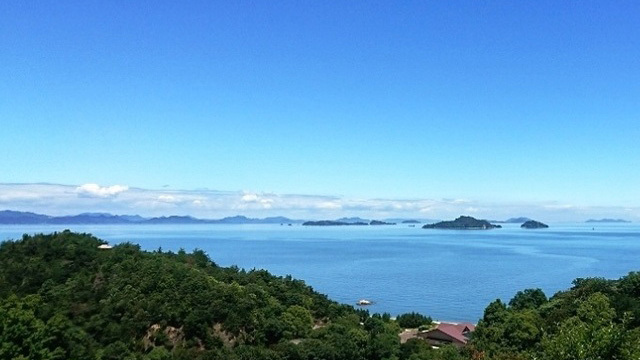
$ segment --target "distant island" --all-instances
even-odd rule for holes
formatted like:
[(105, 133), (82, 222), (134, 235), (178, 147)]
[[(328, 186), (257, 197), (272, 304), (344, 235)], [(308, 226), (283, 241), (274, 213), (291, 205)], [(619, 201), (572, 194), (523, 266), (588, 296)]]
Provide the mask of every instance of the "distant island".
[(107, 213), (84, 213), (76, 215), (60, 216), (52, 216), (26, 212), (5, 210), (0, 212), (0, 224), (11, 225), (28, 225), (63, 224), (67, 225), (80, 224), (283, 224), (302, 223), (304, 220), (296, 220), (283, 217), (250, 218), (240, 215), (218, 219), (201, 219), (189, 216), (167, 216), (146, 218), (138, 215), (114, 215)]
[(336, 220), (334, 220), (338, 222), (353, 223), (369, 223), (370, 221), (371, 220), (361, 218), (359, 217), (343, 217)]
[(530, 220), (525, 222), (521, 225), (521, 228), (530, 229), (537, 229), (548, 228), (550, 227), (546, 224), (534, 220)]
[(456, 219), (452, 221), (443, 221), (436, 223), (431, 224), (427, 224), (422, 227), (424, 229), (438, 229), (461, 230), (484, 230), (498, 228), (502, 226), (493, 224), (485, 220), (479, 220), (469, 216), (461, 216)]
[(365, 222), (349, 222), (330, 220), (321, 220), (319, 221), (307, 221), (301, 224), (304, 226), (366, 226), (369, 224)]
[(372, 220), (369, 224), (370, 225), (375, 225), (373, 226), (380, 225), (396, 225), (396, 223), (392, 222), (388, 222), (376, 220)]
[[(386, 225), (396, 225), (396, 223), (382, 221), (376, 220), (371, 220), (370, 222), (362, 221), (353, 221), (355, 222), (347, 221), (340, 221), (344, 219), (332, 220), (307, 221), (301, 224), (304, 226), (362, 226), (373, 225), (371, 226)], [(358, 218), (348, 218), (351, 219), (360, 219)], [(363, 218), (359, 220), (364, 220)]]
[(420, 221), (411, 219), (412, 220), (405, 220), (401, 222), (404, 224), (417, 224), (421, 223)]
[(621, 219), (616, 219), (604, 218), (602, 219), (590, 219), (585, 222), (588, 223), (630, 223), (632, 222), (627, 220)]
[(393, 218), (388, 218), (382, 219), (387, 222), (392, 222), (398, 224), (418, 224), (422, 223), (424, 224), (437, 222), (443, 220), (441, 219), (417, 218), (413, 217), (409, 218), (405, 217), (391, 217)]

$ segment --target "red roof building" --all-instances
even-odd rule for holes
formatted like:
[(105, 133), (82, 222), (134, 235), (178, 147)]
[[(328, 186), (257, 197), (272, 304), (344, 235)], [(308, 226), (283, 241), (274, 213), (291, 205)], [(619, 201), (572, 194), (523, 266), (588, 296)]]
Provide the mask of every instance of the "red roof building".
[(441, 346), (449, 344), (459, 347), (466, 345), (470, 338), (471, 334), (475, 329), (475, 325), (468, 323), (455, 324), (443, 323), (439, 323), (435, 329), (419, 333), (418, 336), (424, 339), (433, 346)]

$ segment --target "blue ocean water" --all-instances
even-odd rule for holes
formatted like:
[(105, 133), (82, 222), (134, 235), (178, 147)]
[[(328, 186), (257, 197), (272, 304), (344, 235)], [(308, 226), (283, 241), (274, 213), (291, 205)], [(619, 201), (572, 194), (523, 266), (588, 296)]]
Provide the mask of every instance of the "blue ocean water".
[(143, 249), (184, 250), (203, 249), (219, 265), (266, 269), (277, 276), (290, 274), (337, 301), (352, 304), (362, 298), (375, 301), (369, 308), (373, 312), (388, 312), (394, 315), (415, 310), (441, 320), (477, 322), (487, 304), (497, 298), (507, 301), (520, 289), (540, 287), (550, 296), (557, 291), (569, 288), (573, 279), (580, 277), (596, 277), (615, 278), (640, 269), (640, 224), (554, 224), (550, 229), (524, 230), (515, 225), (507, 225), (502, 229), (475, 231), (428, 230), (402, 225), (390, 226), (320, 227), (265, 225), (84, 225), (26, 226), (22, 225), (0, 226), (0, 240), (17, 239), (24, 233), (51, 232), (68, 228), (74, 231), (91, 233), (113, 244), (124, 242), (138, 243)]

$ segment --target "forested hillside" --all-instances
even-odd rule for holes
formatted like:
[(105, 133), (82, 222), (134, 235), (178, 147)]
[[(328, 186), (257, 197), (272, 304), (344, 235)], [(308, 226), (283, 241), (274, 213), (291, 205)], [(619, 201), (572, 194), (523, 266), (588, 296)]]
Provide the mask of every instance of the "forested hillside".
[(519, 292), (506, 304), (498, 300), (489, 304), (473, 335), (472, 345), (482, 359), (535, 359), (558, 360), (618, 359), (633, 360), (640, 359), (640, 273), (634, 272), (618, 280), (608, 280), (600, 278), (576, 279), (569, 291), (557, 293), (549, 300), (540, 289), (531, 289)]
[(265, 271), (250, 271), (216, 266), (202, 251), (170, 253), (141, 251), (137, 245), (123, 244), (107, 250), (97, 248), (104, 242), (90, 235), (65, 232), (48, 235), (24, 236), (19, 240), (0, 245), (0, 359), (293, 359), (388, 359), (401, 355), (397, 324), (387, 315), (370, 317), (368, 313), (329, 300), (300, 281), (287, 277), (276, 277)]
[(415, 327), (431, 320), (415, 313), (402, 315), (395, 321), (387, 314), (370, 316), (367, 312), (333, 302), (292, 277), (276, 277), (265, 271), (248, 271), (219, 267), (201, 251), (191, 253), (147, 252), (132, 244), (122, 244), (109, 249), (97, 249), (103, 241), (90, 235), (67, 232), (25, 237), (0, 245), (0, 359), (212, 359), (327, 360), (526, 359), (640, 359), (640, 273), (632, 273), (619, 280), (577, 279), (573, 288), (549, 299), (539, 290), (521, 291), (507, 304), (497, 300), (489, 305), (474, 334), (470, 345), (460, 351), (450, 346), (432, 350), (422, 339), (412, 339), (400, 345), (400, 325)]

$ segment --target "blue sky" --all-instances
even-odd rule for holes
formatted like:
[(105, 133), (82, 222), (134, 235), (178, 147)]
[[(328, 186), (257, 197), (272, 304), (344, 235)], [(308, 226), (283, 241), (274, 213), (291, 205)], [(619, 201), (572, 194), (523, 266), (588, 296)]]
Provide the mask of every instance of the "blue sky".
[[(0, 156), (1, 184), (53, 183), (79, 187), (84, 184), (191, 192), (207, 189), (245, 194), (299, 194), (362, 201), (447, 201), (451, 199), (484, 205), (490, 214), (548, 206), (598, 209), (603, 216), (613, 213), (640, 220), (640, 145), (640, 3), (632, 1), (492, 1), (393, 2), (271, 1), (135, 1), (4, 1), (0, 3)], [(0, 208), (24, 207), (14, 196), (26, 190), (5, 185), (0, 196)], [(164, 211), (188, 212), (194, 209), (179, 207)], [(571, 213), (559, 218), (578, 218), (584, 214)], [(436, 219), (450, 213), (434, 209)], [(103, 204), (86, 211), (112, 209)]]

